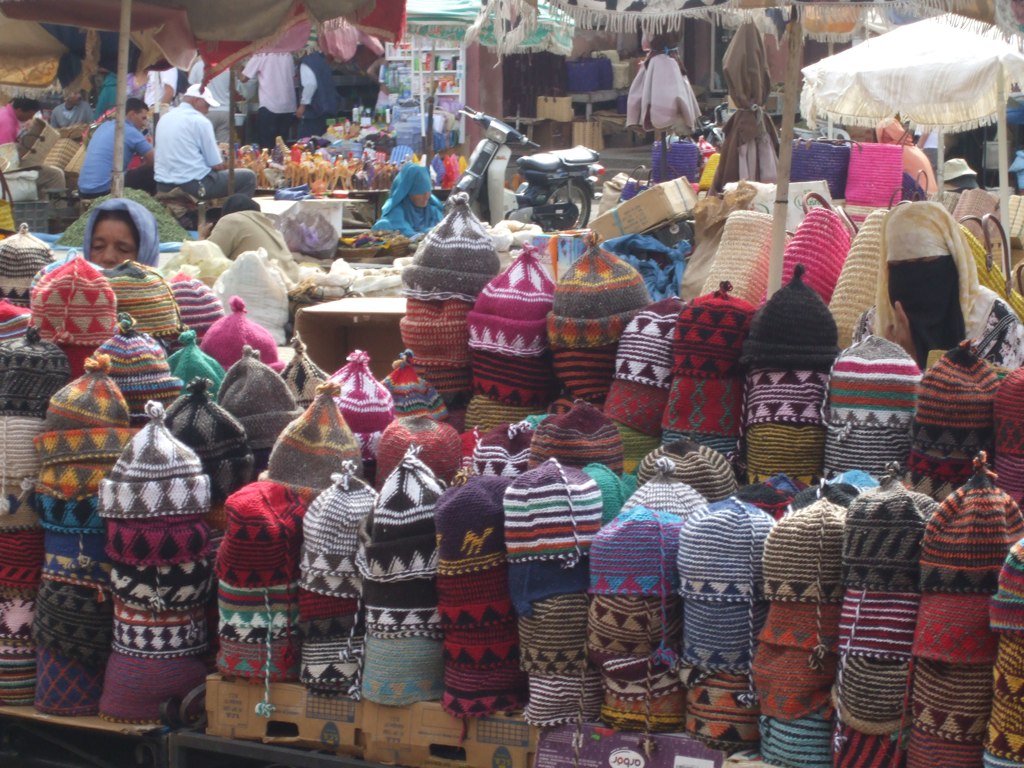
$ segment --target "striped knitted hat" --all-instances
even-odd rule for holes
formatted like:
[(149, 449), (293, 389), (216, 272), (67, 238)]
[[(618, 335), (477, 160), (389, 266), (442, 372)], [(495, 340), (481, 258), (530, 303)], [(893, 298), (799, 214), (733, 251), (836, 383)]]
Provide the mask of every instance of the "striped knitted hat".
[(28, 307), (30, 302), (29, 291), (34, 275), (53, 261), (53, 255), (48, 245), (30, 234), (27, 224), (21, 223), (17, 233), (0, 241), (0, 297), (18, 306)]
[(760, 423), (749, 427), (744, 436), (745, 457), (749, 481), (756, 483), (764, 481), (776, 475), (783, 474), (802, 484), (814, 483), (822, 476), (826, 430), (819, 424), (800, 424)]
[(891, 737), (898, 734), (902, 726), (909, 719), (905, 708), (910, 661), (890, 661), (855, 656), (843, 659), (834, 694), (838, 720), (843, 724), (865, 734)]
[(972, 473), (972, 462), (978, 452), (991, 450), (994, 438), (993, 409), (998, 379), (992, 367), (965, 344), (946, 353), (934, 366), (924, 373), (918, 388), (917, 406), (912, 426), (912, 448), (910, 452), (908, 479), (914, 489), (940, 501), (966, 482)]
[(271, 333), (258, 324), (246, 318), (246, 303), (240, 296), (232, 296), (229, 301), (230, 314), (215, 322), (204, 335), (201, 345), (203, 351), (216, 359), (225, 369), (229, 369), (243, 357), (245, 347), (249, 346), (259, 351), (263, 362), (279, 374), (285, 368), (284, 363), (279, 361), (276, 341)]
[(381, 434), (395, 417), (394, 401), (390, 391), (375, 379), (369, 368), (370, 356), (361, 350), (356, 350), (347, 356), (347, 364), (334, 373), (329, 380), (339, 383), (340, 391), (335, 401), (345, 421), (361, 443), (364, 460), (372, 460), (376, 457), (377, 447)]
[(759, 709), (749, 705), (749, 686), (747, 676), (727, 673), (716, 673), (702, 677), (688, 685), (686, 708), (686, 733), (707, 746), (730, 753), (755, 747), (760, 737), (758, 726)]
[(108, 280), (101, 271), (83, 258), (72, 258), (63, 264), (45, 273), (32, 290), (31, 307), (34, 322), (39, 328), (41, 336), (60, 345), (89, 347), (93, 349), (107, 340), (115, 330), (117, 318), (115, 295)]
[(298, 581), (302, 520), (306, 507), (300, 496), (286, 486), (267, 481), (257, 481), (245, 486), (230, 496), (225, 503), (228, 525), (225, 536), (218, 550), (216, 564), (218, 579), (234, 586), (251, 588), (287, 584)]
[(182, 326), (195, 331), (197, 340), (201, 342), (207, 330), (224, 315), (223, 305), (210, 288), (199, 279), (191, 277), (184, 273), (180, 273), (170, 278), (170, 286), (179, 311)]
[(397, 418), (385, 429), (378, 444), (377, 457), (377, 487), (381, 488), (393, 470), (401, 464), (411, 446), (416, 446), (418, 460), (427, 466), (438, 479), (445, 483), (450, 483), (462, 465), (462, 446), (458, 433), (448, 424), (423, 416)]
[(0, 304), (0, 343), (22, 336), (29, 326), (31, 319), (31, 311), (26, 307), (16, 306), (6, 299), (1, 299)]
[(768, 535), (764, 547), (763, 569), (765, 584), (765, 596), (771, 601), (790, 601), (816, 603), (834, 603), (842, 600), (842, 549), (847, 509), (823, 498), (810, 506), (794, 511), (780, 520)]
[(541, 259), (542, 252), (527, 243), (504, 272), (493, 279), (484, 287), (468, 315), (469, 347), (475, 351), (484, 351), (511, 357), (537, 357), (547, 352), (547, 315), (551, 311), (555, 285)]
[(70, 371), (67, 357), (55, 344), (42, 340), (36, 328), (29, 328), (24, 336), (0, 343), (0, 416), (21, 416), (41, 419), (45, 416), (50, 397), (68, 382)]
[(149, 334), (138, 331), (134, 320), (130, 315), (120, 314), (118, 321), (118, 331), (97, 349), (97, 354), (109, 355), (111, 362), (110, 373), (128, 402), (133, 422), (142, 424), (148, 419), (144, 409), (148, 401), (154, 400), (167, 407), (182, 392), (183, 382), (171, 373), (163, 347)]
[(599, 667), (608, 660), (622, 658), (650, 658), (656, 653), (667, 659), (666, 650), (674, 654), (683, 625), (683, 606), (678, 597), (671, 595), (666, 598), (622, 595), (590, 595), (586, 642), (587, 655), (592, 666)]
[(617, 343), (614, 342), (596, 347), (554, 348), (552, 356), (552, 366), (556, 377), (570, 398), (584, 400), (599, 406), (603, 404), (609, 392), (614, 373), (617, 350)]
[(581, 674), (543, 676), (531, 675), (529, 679), (529, 692), (527, 705), (523, 712), (523, 719), (532, 726), (543, 728), (577, 722), (581, 717), (586, 722), (598, 721), (603, 697), (600, 673), (591, 669)]
[(794, 719), (783, 719), (762, 715), (759, 720), (761, 742), (760, 751), (762, 759), (768, 764), (773, 765), (801, 766), (801, 768), (832, 768), (832, 733), (833, 727), (830, 706), (824, 712)]
[(147, 333), (155, 338), (176, 337), (183, 331), (179, 310), (171, 286), (156, 269), (131, 260), (127, 260), (121, 264), (104, 272), (115, 294), (118, 314), (130, 314), (135, 321), (137, 331)]
[(588, 596), (582, 592), (557, 596), (537, 601), (531, 616), (520, 616), (518, 620), (522, 669), (531, 675), (545, 677), (555, 675), (580, 674), (587, 666), (585, 649), (588, 619)]
[(173, 375), (182, 380), (186, 385), (182, 390), (182, 395), (186, 391), (188, 383), (198, 377), (210, 381), (209, 394), (215, 398), (225, 375), (225, 371), (215, 359), (206, 354), (199, 348), (195, 331), (187, 330), (177, 338), (183, 347), (170, 355), (167, 360), (170, 371)]
[(286, 426), (303, 413), (296, 406), (295, 400), (288, 387), (277, 373), (261, 362), (259, 351), (247, 346), (240, 360), (228, 369), (219, 393), (219, 404), (238, 419), (245, 429), (250, 445), (254, 451), (270, 449)]
[(638, 483), (642, 486), (653, 479), (659, 473), (658, 460), (663, 457), (672, 462), (670, 478), (688, 485), (710, 502), (718, 501), (727, 498), (737, 490), (738, 486), (735, 474), (731, 466), (723, 455), (713, 449), (689, 439), (681, 439), (652, 451), (642, 460), (637, 470)]
[(342, 471), (345, 461), (352, 461), (357, 467), (357, 473), (361, 474), (361, 450), (357, 441), (335, 403), (340, 391), (337, 383), (329, 382), (318, 387), (316, 398), (303, 414), (286, 426), (275, 443), (269, 459), (267, 477), (270, 480), (316, 494), (330, 486), (332, 474)]
[(995, 457), (994, 465), (997, 475), (997, 484), (1019, 503), (1024, 496), (1024, 372), (1018, 369), (1010, 373), (998, 386), (994, 401)]
[(406, 300), (406, 311), (400, 321), (400, 330), (403, 344), (414, 351), (418, 365), (425, 367), (461, 367), (469, 364), (470, 357), (467, 315), (473, 305), (465, 300), (453, 298), (443, 301), (429, 301), (410, 298)]
[(613, 423), (596, 407), (585, 401), (577, 400), (568, 413), (552, 416), (538, 426), (531, 444), (530, 467), (535, 468), (549, 458), (555, 458), (566, 466), (582, 467), (590, 463), (602, 463), (618, 474), (623, 471), (623, 448), (621, 438)]
[(679, 532), (683, 522), (678, 516), (640, 506), (633, 506), (625, 510), (597, 533), (591, 546), (590, 561), (590, 594), (635, 595), (666, 597), (678, 589), (678, 574), (676, 568), (676, 558), (679, 546)]
[(905, 462), (910, 450), (910, 428), (916, 404), (916, 391), (921, 374), (913, 358), (898, 345), (878, 336), (870, 336), (861, 342), (843, 351), (836, 360), (829, 383), (828, 412), (828, 432), (826, 440), (824, 469), (827, 473), (858, 469), (877, 475), (883, 473), (889, 461)]
[(604, 688), (604, 700), (601, 710), (601, 722), (616, 728), (649, 732), (679, 732), (685, 725), (686, 690), (677, 670), (669, 665), (650, 662), (646, 659), (616, 659), (605, 662), (602, 668), (602, 684)]
[(1012, 546), (999, 574), (998, 591), (991, 601), (991, 625), (993, 630), (1003, 633), (1024, 633), (1024, 540), (1020, 540)]
[[(476, 476), (469, 479), (465, 485), (447, 489), (439, 499), (434, 513), (438, 548), (438, 574), (448, 577), (485, 571), (506, 563), (503, 497), (509, 482), (507, 478), (491, 476)], [(455, 597), (449, 593), (449, 601)]]
[(484, 434), (476, 441), (472, 457), (475, 473), (479, 475), (495, 475), (500, 477), (513, 478), (527, 471), (531, 444), (535, 433), (527, 421), (497, 426)]
[(693, 488), (675, 477), (673, 473), (675, 466), (668, 457), (662, 456), (654, 461), (655, 475), (638, 487), (621, 508), (626, 509), (639, 505), (675, 516), (683, 520), (707, 509), (707, 500)]
[(484, 396), (494, 401), (516, 407), (545, 408), (557, 395), (558, 383), (554, 374), (552, 354), (546, 352), (538, 356), (518, 357), (482, 350), (472, 350), (472, 371), (473, 390), (475, 394)]
[(306, 347), (297, 334), (292, 337), (291, 344), (294, 351), (293, 358), (285, 367), (281, 375), (291, 391), (299, 407), (304, 409), (310, 405), (315, 397), (317, 386), (327, 380), (328, 376), (307, 354)]
[[(909, 749), (910, 757), (908, 764), (913, 764), (915, 751), (925, 745), (914, 743), (918, 734), (934, 737), (941, 741), (975, 745), (975, 766), (980, 764), (981, 750), (992, 703), (993, 674), (991, 664), (951, 664), (919, 658), (914, 664), (914, 681), (911, 702), (913, 725)], [(932, 765), (963, 765), (960, 761), (953, 762), (941, 761)], [(941, 759), (941, 754), (937, 754), (935, 759)]]
[(634, 475), (644, 457), (660, 446), (662, 441), (660, 430), (656, 436), (649, 435), (632, 428), (616, 420), (614, 423), (622, 439), (624, 456), (623, 467), (623, 475)]
[(396, 416), (402, 417), (417, 416), (426, 416), (440, 421), (446, 418), (448, 413), (444, 402), (436, 390), (420, 376), (413, 364), (413, 354), (411, 350), (405, 350), (394, 364), (392, 372), (382, 380), (382, 385), (391, 392), (395, 406)]
[(456, 193), (447, 201), (448, 213), (430, 232), (417, 252), (411, 264), (403, 270), (402, 275), (406, 296), (423, 300), (446, 300), (452, 297), (472, 303), (489, 281), (500, 272), (500, 262), (493, 240), (469, 206), (468, 194)]
[(917, 592), (899, 593), (850, 589), (845, 593), (840, 616), (840, 646), (845, 656), (861, 656), (893, 661), (905, 661), (910, 660), (921, 597)]

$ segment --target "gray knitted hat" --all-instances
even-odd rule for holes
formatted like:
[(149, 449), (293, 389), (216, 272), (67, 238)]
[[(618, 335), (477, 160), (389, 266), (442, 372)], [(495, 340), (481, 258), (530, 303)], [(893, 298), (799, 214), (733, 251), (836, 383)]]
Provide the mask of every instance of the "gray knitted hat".
[(272, 369), (261, 362), (259, 352), (246, 344), (241, 359), (228, 370), (219, 392), (220, 405), (239, 420), (245, 430), (251, 448), (255, 450), (271, 448), (279, 435), (290, 422), (302, 415), (302, 410), (297, 408), (295, 400), (285, 381)]
[(328, 379), (328, 374), (319, 367), (306, 353), (306, 346), (297, 334), (292, 339), (291, 344), (294, 350), (294, 356), (281, 373), (282, 377), (291, 391), (299, 407), (306, 408), (311, 404), (315, 396), (317, 386)]

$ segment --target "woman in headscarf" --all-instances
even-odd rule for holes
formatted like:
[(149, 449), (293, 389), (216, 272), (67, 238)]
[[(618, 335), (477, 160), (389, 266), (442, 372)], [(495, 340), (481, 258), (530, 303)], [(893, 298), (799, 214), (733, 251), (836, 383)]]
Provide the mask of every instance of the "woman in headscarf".
[(92, 208), (85, 228), (83, 250), (85, 257), (102, 269), (109, 269), (117, 266), (127, 260), (133, 260), (145, 265), (156, 267), (159, 257), (159, 238), (157, 221), (153, 214), (140, 204), (126, 198), (114, 198)]
[(242, 253), (263, 248), (271, 259), (293, 283), (298, 280), (298, 266), (282, 235), (268, 216), (261, 211), (259, 204), (244, 194), (233, 194), (224, 202), (219, 219), (208, 236), (209, 240), (219, 246), (224, 255), (233, 260)]
[(877, 143), (886, 144), (897, 144), (902, 145), (904, 172), (913, 178), (915, 182), (920, 185), (926, 194), (932, 194), (938, 190), (931, 162), (923, 151), (915, 145), (912, 132), (906, 130), (900, 122), (893, 117), (882, 120), (875, 129)]
[(935, 202), (916, 202), (897, 205), (884, 220), (881, 252), (885, 261), (879, 273), (875, 308), (866, 312), (859, 322), (855, 342), (873, 332), (901, 345), (924, 368), (933, 352), (945, 352), (967, 339), (975, 343), (978, 355), (999, 366), (1013, 370), (1024, 363), (1024, 327), (1009, 305), (989, 289), (979, 284), (976, 263), (960, 227), (943, 205)]
[(432, 195), (432, 184), (429, 171), (426, 167), (411, 162), (403, 166), (393, 181), (388, 198), (383, 206), (381, 218), (371, 228), (378, 231), (396, 231), (410, 239), (428, 232), (444, 217), (443, 206), (439, 200)]

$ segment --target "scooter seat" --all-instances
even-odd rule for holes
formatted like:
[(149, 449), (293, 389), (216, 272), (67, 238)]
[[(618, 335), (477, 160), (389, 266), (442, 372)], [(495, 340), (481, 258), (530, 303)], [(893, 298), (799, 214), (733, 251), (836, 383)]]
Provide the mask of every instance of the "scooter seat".
[(551, 172), (555, 171), (562, 166), (562, 161), (553, 153), (545, 152), (519, 158), (518, 162), (518, 166), (525, 170), (532, 170), (542, 172)]
[(523, 157), (518, 160), (519, 167), (525, 170), (534, 170), (542, 172), (552, 172), (563, 166), (571, 166), (588, 165), (598, 160), (600, 156), (594, 151), (580, 145), (570, 149), (539, 153)]
[(557, 150), (550, 153), (556, 157), (560, 158), (563, 163), (567, 165), (588, 165), (597, 161), (600, 157), (599, 153), (582, 145), (578, 145), (574, 147), (566, 150)]

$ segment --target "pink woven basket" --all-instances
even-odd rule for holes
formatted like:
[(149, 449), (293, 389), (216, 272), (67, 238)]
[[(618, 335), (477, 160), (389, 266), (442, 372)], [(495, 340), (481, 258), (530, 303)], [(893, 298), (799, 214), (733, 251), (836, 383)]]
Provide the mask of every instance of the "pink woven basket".
[(791, 280), (797, 264), (803, 264), (805, 268), (804, 282), (817, 292), (826, 304), (830, 302), (837, 282), (851, 245), (850, 231), (836, 212), (825, 207), (812, 207), (808, 211), (785, 250), (782, 283), (787, 284)]
[(866, 218), (867, 211), (879, 208), (887, 208), (901, 199), (903, 168), (902, 147), (898, 145), (880, 144), (854, 144), (851, 149), (849, 170), (846, 189), (847, 211), (858, 225)]

